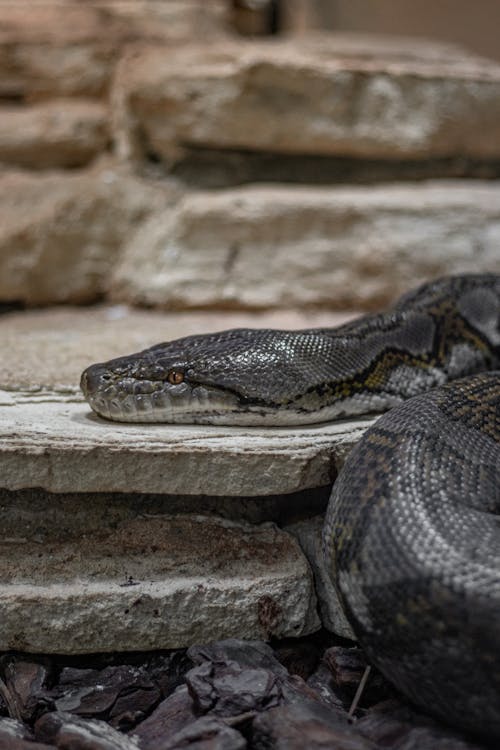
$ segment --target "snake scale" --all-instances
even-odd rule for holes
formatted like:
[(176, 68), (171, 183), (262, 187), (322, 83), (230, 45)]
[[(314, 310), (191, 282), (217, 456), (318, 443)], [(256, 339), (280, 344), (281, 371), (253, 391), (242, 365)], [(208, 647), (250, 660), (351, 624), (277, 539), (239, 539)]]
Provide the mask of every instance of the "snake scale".
[(405, 295), (388, 312), (362, 317), (338, 328), (291, 331), (240, 329), (187, 337), (87, 368), (80, 383), (90, 406), (103, 418), (124, 421), (219, 424), (291, 425), (324, 421), (364, 413), (389, 411), (378, 419), (351, 453), (335, 482), (324, 525), (324, 545), (330, 571), (350, 622), (369, 659), (412, 701), (451, 725), (500, 738), (500, 275), (457, 275), (430, 282)]

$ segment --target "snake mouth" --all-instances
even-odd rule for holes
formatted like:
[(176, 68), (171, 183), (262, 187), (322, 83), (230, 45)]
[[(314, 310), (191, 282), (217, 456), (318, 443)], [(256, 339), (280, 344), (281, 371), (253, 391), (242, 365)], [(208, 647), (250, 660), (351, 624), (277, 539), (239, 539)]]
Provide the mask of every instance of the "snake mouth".
[(133, 377), (127, 373), (123, 374), (99, 364), (87, 368), (82, 375), (80, 386), (87, 401), (94, 412), (105, 419), (122, 422), (205, 423), (213, 423), (217, 415), (226, 414), (237, 408), (237, 399), (234, 394), (221, 392), (220, 390), (203, 385), (185, 382), (172, 384), (162, 379), (147, 379)]
[(227, 415), (231, 410), (231, 405), (225, 400), (216, 401), (200, 388), (190, 393), (188, 388), (185, 394), (173, 394), (157, 388), (151, 392), (144, 392), (144, 384), (140, 383), (142, 392), (135, 393), (115, 392), (103, 392), (87, 396), (87, 400), (93, 411), (103, 418), (121, 422), (187, 424), (215, 424), (218, 416)]

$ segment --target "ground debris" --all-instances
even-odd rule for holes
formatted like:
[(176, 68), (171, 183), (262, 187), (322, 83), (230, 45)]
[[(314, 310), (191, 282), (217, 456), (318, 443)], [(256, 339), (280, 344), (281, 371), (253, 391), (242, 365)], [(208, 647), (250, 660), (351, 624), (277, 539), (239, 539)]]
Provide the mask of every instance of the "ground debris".
[(49, 742), (52, 746), (61, 750), (138, 750), (139, 746), (134, 738), (128, 738), (105, 722), (97, 719), (86, 719), (63, 712), (49, 712), (42, 717), (35, 723), (35, 737), (43, 742)]
[(167, 652), (89, 655), (70, 657), (23, 655), (9, 652), (0, 656), (0, 673), (8, 700), (0, 706), (0, 723), (0, 750), (211, 750), (386, 750), (488, 750), (489, 746), (441, 724), (410, 706), (375, 669), (371, 673), (353, 721), (347, 713), (367, 665), (362, 650), (350, 642), (323, 632), (308, 637), (270, 643), (229, 639)]
[(201, 713), (211, 712), (215, 715), (224, 716), (238, 715), (250, 711), (262, 711), (279, 704), (281, 695), (276, 676), (269, 670), (246, 668), (232, 661), (225, 662), (207, 662), (191, 670), (186, 676), (189, 693), (193, 699), (195, 711)]
[(32, 733), (27, 726), (18, 720), (9, 718), (2, 718), (0, 721), (0, 750), (48, 750), (54, 746), (34, 742)]
[(244, 750), (248, 745), (241, 733), (228, 726), (224, 721), (209, 717), (203, 717), (193, 722), (177, 733), (161, 747), (161, 750), (181, 750), (181, 748), (190, 748), (190, 750)]
[(50, 672), (50, 665), (47, 660), (33, 661), (10, 655), (4, 655), (0, 660), (0, 670), (8, 696), (9, 712), (13, 717), (26, 722), (32, 722), (45, 710), (52, 704), (46, 693), (46, 687)]
[(64, 668), (61, 673), (58, 686), (52, 693), (57, 710), (70, 712), (83, 717), (94, 717), (105, 718), (111, 725), (119, 728), (128, 729), (149, 714), (162, 698), (161, 689), (153, 681), (145, 668), (128, 665), (106, 666), (103, 670)]
[(322, 704), (309, 704), (302, 705), (281, 706), (261, 714), (256, 718), (253, 724), (253, 742), (252, 747), (256, 750), (305, 750), (332, 750), (375, 750), (377, 745), (360, 734), (350, 726), (346, 719), (342, 720)]

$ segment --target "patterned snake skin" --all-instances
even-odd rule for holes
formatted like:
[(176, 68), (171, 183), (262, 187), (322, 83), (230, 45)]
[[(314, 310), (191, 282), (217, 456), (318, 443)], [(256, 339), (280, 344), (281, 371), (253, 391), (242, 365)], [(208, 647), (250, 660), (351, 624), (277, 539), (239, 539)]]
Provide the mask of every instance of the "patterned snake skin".
[(353, 629), (372, 662), (411, 700), (447, 722), (493, 737), (500, 737), (500, 374), (500, 315), (500, 275), (486, 274), (451, 277), (432, 282), (406, 295), (387, 313), (367, 316), (338, 328), (289, 332), (245, 329), (184, 338), (86, 369), (80, 386), (94, 411), (105, 418), (123, 421), (223, 424), (301, 424), (390, 409), (367, 433), (350, 455), (335, 484), (326, 517), (324, 543), (332, 574)]

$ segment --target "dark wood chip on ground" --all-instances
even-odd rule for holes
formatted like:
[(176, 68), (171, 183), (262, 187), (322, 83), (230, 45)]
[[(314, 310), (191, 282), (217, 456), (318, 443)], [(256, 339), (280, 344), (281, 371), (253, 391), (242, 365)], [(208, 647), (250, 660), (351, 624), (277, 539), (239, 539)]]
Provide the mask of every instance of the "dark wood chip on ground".
[(227, 639), (217, 642), (189, 648), (186, 655), (197, 665), (208, 662), (222, 662), (233, 661), (244, 667), (268, 670), (279, 676), (288, 676), (288, 671), (284, 665), (280, 663), (273, 649), (267, 644), (261, 641), (243, 641), (236, 639)]
[(27, 722), (32, 722), (45, 710), (50, 707), (50, 700), (46, 700), (45, 693), (51, 667), (43, 659), (36, 662), (12, 656), (4, 655), (0, 661), (0, 666), (3, 676), (4, 683), (8, 693), (11, 712), (15, 717)]
[(67, 657), (26, 655), (13, 653), (0, 655), (0, 750), (241, 750), (410, 750), (491, 750), (491, 746), (447, 727), (409, 705), (376, 670), (372, 670), (353, 721), (347, 714), (367, 664), (360, 648), (330, 634), (322, 633), (304, 638), (271, 643), (231, 639), (170, 652), (134, 654), (110, 654)]
[(46, 714), (35, 723), (35, 736), (37, 740), (48, 743), (61, 750), (138, 750), (138, 745), (135, 740), (124, 735), (105, 722), (95, 719), (86, 719), (63, 712), (52, 712)]
[(168, 741), (164, 745), (158, 746), (158, 750), (180, 750), (184, 748), (191, 750), (245, 750), (247, 743), (242, 734), (228, 726), (224, 721), (209, 717), (204, 717), (195, 721), (176, 734)]
[(132, 730), (132, 735), (138, 738), (141, 750), (156, 750), (160, 747), (160, 743), (171, 737), (191, 723), (195, 721), (197, 717), (194, 711), (193, 700), (189, 694), (187, 686), (183, 685), (179, 687), (154, 710), (149, 717)]
[(346, 720), (342, 721), (326, 707), (319, 704), (281, 706), (260, 714), (253, 723), (252, 749), (257, 750), (314, 750), (371, 750), (376, 750), (377, 745), (357, 732)]

